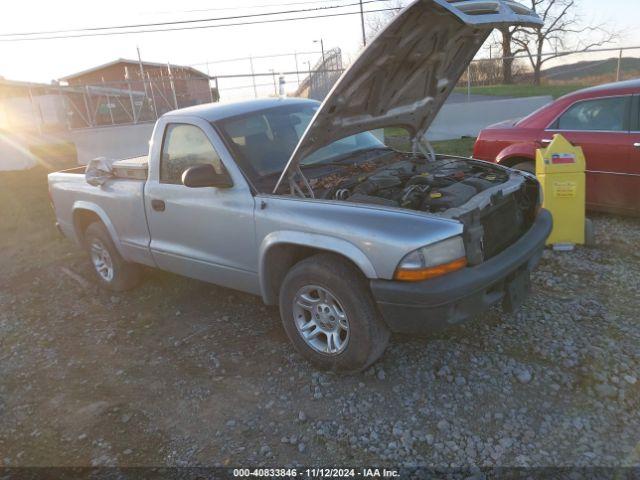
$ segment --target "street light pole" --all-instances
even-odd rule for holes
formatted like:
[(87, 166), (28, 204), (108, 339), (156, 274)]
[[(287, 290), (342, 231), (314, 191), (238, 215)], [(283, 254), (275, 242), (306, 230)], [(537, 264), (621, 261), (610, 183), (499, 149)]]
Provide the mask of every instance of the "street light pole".
[(360, 10), (361, 22), (362, 36), (363, 46), (366, 46), (366, 35), (365, 28), (364, 15), (363, 4), (362, 0), (359, 1)]
[(269, 70), (272, 74), (274, 88), (274, 92), (275, 96), (278, 96), (278, 91), (276, 83), (275, 69), (269, 69)]
[(314, 40), (313, 43), (320, 43), (321, 47), (321, 51), (323, 63), (324, 66), (326, 60), (325, 57), (325, 52), (324, 47), (323, 38), (318, 39), (320, 40)]
[(295, 63), (296, 67), (296, 71), (298, 86), (300, 83), (300, 77), (299, 68), (297, 50), (294, 54)]
[(252, 81), (253, 86), (254, 96), (257, 100), (258, 96), (256, 82), (256, 80), (252, 56), (250, 54), (249, 58), (250, 66)]

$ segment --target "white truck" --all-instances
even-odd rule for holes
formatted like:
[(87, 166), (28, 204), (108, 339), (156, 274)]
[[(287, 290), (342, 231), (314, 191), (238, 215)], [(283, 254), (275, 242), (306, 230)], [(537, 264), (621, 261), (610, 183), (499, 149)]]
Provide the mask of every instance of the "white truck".
[[(508, 309), (518, 308), (529, 290), (529, 274), (539, 259), (552, 225), (551, 215), (540, 207), (540, 188), (533, 175), (481, 161), (435, 154), (424, 138), (425, 132), (471, 59), (494, 27), (517, 24), (540, 25), (537, 17), (520, 5), (507, 0), (449, 2), (442, 0), (420, 0), (411, 4), (367, 47), (322, 103), (299, 99), (268, 99), (225, 105), (206, 105), (170, 112), (159, 119), (154, 130), (148, 158), (105, 166), (104, 176), (87, 181), (82, 168), (50, 174), (49, 187), (60, 230), (88, 251), (98, 280), (107, 288), (122, 290), (134, 287), (139, 279), (139, 265), (147, 265), (261, 296), (267, 305), (279, 305), (285, 331), (302, 354), (323, 368), (346, 371), (363, 370), (383, 353), (391, 332), (420, 332), (458, 323), (500, 302)], [(369, 131), (399, 125), (411, 132), (413, 152), (400, 152), (387, 147)]]

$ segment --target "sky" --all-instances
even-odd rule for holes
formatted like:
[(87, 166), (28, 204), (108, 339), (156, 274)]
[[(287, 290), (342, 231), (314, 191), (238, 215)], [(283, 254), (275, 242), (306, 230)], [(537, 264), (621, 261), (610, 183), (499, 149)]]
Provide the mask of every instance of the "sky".
[[(319, 44), (313, 42), (322, 38), (325, 48), (340, 47), (348, 61), (356, 56), (362, 44), (359, 14), (339, 17), (278, 23), (185, 31), (85, 38), (16, 42), (0, 42), (0, 75), (8, 79), (48, 83), (52, 80), (119, 58), (137, 58), (137, 46), (144, 61), (193, 65), (211, 75), (250, 72), (249, 60), (221, 62), (228, 59), (298, 52), (317, 52), (297, 56), (300, 71), (308, 68), (305, 60), (314, 63), (319, 57)], [(121, 0), (95, 1), (5, 0), (0, 8), (0, 35), (10, 33), (120, 25), (231, 16), (275, 11), (304, 9), (357, 3), (357, 0), (180, 0)], [(640, 46), (640, 32), (637, 26), (637, 0), (578, 0), (580, 12), (586, 22), (607, 23), (622, 33), (619, 41), (613, 46)], [(291, 56), (254, 60), (254, 71), (261, 72), (295, 70), (295, 57)], [(252, 91), (250, 79), (220, 81), (221, 90), (238, 97)], [(393, 5), (393, 1), (365, 4), (369, 10)], [(273, 91), (268, 78), (260, 81), (262, 93)], [(359, 8), (351, 6), (333, 12), (356, 12)], [(640, 49), (632, 54), (640, 57)]]

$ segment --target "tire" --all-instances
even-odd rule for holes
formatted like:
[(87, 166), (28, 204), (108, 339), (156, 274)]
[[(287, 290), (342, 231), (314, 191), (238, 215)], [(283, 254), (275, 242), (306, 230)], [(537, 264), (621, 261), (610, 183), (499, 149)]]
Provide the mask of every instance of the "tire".
[(532, 161), (524, 161), (516, 164), (512, 167), (513, 169), (525, 171), (530, 173), (535, 174), (535, 163)]
[[(293, 266), (286, 276), (280, 289), (279, 302), (281, 315), (285, 331), (297, 350), (306, 358), (321, 369), (344, 372), (357, 372), (365, 369), (379, 359), (387, 346), (390, 334), (377, 309), (366, 280), (358, 269), (337, 255), (329, 254), (318, 254), (304, 260)], [(308, 341), (303, 338), (303, 330), (311, 337)], [(312, 320), (317, 323), (307, 328)]]
[(113, 291), (123, 291), (131, 289), (140, 283), (140, 269), (139, 265), (126, 262), (121, 256), (117, 250), (105, 226), (100, 222), (94, 222), (87, 227), (84, 236), (84, 244), (90, 258), (94, 275), (100, 285)]
[(590, 219), (585, 219), (585, 246), (592, 247), (596, 246), (595, 229), (594, 222)]

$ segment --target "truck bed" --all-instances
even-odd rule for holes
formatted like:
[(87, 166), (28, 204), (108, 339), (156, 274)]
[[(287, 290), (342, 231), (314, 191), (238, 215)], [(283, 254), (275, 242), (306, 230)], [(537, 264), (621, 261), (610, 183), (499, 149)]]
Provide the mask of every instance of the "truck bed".
[(120, 252), (125, 260), (153, 265), (149, 249), (150, 236), (146, 221), (144, 201), (144, 181), (116, 178), (109, 180), (101, 186), (92, 186), (86, 182), (84, 171), (85, 167), (78, 167), (49, 174), (48, 178), (50, 197), (56, 213), (60, 230), (68, 237), (79, 244), (82, 233), (87, 226), (94, 221), (101, 220), (112, 234), (113, 238), (118, 238)]

